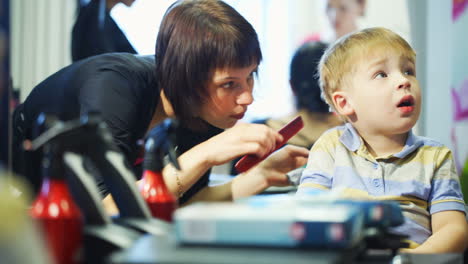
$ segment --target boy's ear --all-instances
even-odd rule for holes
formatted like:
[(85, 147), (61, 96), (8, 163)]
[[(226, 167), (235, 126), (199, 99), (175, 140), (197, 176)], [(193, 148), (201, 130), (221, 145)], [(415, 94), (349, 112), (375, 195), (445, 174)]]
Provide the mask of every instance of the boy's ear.
[(346, 93), (342, 91), (337, 91), (332, 94), (332, 99), (335, 106), (336, 110), (340, 115), (347, 116), (354, 114), (354, 109), (351, 104), (347, 97)]

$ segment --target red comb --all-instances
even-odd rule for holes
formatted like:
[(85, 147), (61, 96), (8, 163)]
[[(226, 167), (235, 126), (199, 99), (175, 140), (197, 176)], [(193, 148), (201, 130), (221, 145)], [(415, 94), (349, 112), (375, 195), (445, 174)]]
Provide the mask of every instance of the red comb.
[(304, 125), (301, 116), (298, 116), (278, 131), (283, 137), (283, 141), (276, 145), (276, 148), (271, 152), (265, 155), (261, 158), (255, 155), (250, 154), (243, 157), (235, 164), (235, 169), (240, 173), (244, 172), (248, 170), (263, 160), (267, 157), (272, 153), (280, 148), (292, 137), (303, 128)]

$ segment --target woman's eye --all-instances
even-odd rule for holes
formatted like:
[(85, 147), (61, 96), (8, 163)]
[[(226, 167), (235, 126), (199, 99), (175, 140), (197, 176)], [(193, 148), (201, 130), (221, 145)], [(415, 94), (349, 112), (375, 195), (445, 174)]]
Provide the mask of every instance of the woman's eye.
[(222, 86), (220, 87), (228, 89), (230, 88), (233, 88), (235, 83), (232, 81), (227, 82), (220, 85)]
[(384, 72), (378, 72), (375, 76), (374, 78), (378, 79), (382, 78), (386, 78), (387, 76), (388, 75)]

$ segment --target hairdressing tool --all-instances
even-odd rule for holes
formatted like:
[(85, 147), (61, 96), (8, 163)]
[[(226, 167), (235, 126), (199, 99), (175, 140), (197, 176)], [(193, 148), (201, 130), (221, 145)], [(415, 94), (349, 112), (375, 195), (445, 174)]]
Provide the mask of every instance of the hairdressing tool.
[[(63, 160), (63, 155), (66, 150), (66, 139), (60, 134), (56, 134), (35, 147), (43, 147), (42, 171), (43, 175), (42, 185), (39, 194), (33, 203), (30, 212), (31, 216), (39, 225), (45, 237), (46, 244), (55, 263), (62, 264), (78, 263), (78, 252), (82, 246), (83, 236), (83, 220), (81, 212), (71, 194), (68, 186), (66, 182), (65, 167)], [(47, 117), (41, 113), (36, 123), (36, 129), (44, 131), (48, 129), (55, 124), (60, 123), (55, 118)]]
[(151, 131), (145, 143), (145, 153), (143, 165), (144, 170), (140, 187), (140, 191), (150, 210), (154, 218), (155, 217), (170, 222), (172, 221), (173, 213), (178, 206), (177, 199), (168, 189), (164, 181), (162, 170), (164, 166), (163, 159), (166, 153), (168, 153), (169, 161), (174, 165), (175, 169), (180, 170), (175, 151), (174, 143), (175, 141), (175, 131), (174, 131), (178, 124), (177, 120), (166, 119), (163, 124), (156, 127)]
[(273, 151), (261, 157), (251, 154), (245, 156), (238, 161), (235, 165), (235, 169), (240, 173), (244, 172), (248, 170), (263, 160), (267, 157), (272, 153), (280, 148), (292, 137), (299, 131), (303, 128), (304, 125), (301, 116), (297, 116), (297, 117), (287, 124), (282, 128), (278, 131), (283, 137), (283, 141), (279, 143)]

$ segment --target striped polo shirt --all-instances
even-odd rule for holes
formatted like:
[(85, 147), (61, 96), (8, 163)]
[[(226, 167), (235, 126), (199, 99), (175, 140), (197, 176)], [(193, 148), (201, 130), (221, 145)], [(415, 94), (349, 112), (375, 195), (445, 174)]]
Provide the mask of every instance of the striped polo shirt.
[(440, 143), (428, 138), (417, 136), (410, 132), (403, 148), (399, 153), (383, 157), (372, 157), (362, 139), (352, 125), (348, 123), (329, 130), (323, 134), (313, 146), (310, 152), (307, 166), (303, 172), (297, 194), (316, 193), (317, 189), (326, 190), (338, 189), (345, 198), (391, 200), (399, 202), (406, 222), (393, 230), (394, 233), (410, 235), (411, 248), (424, 242), (431, 234), (430, 215), (442, 211), (453, 210), (466, 212), (458, 176), (455, 167), (451, 151)]

